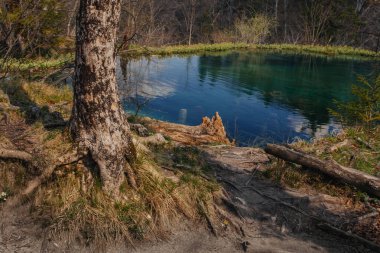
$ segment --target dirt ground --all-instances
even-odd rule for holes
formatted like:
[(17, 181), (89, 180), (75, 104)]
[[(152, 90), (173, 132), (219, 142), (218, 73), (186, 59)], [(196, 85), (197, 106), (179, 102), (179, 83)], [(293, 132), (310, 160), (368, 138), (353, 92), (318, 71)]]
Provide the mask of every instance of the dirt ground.
[[(149, 252), (166, 253), (177, 252), (203, 253), (212, 252), (224, 253), (237, 252), (334, 252), (379, 252), (351, 239), (346, 239), (320, 229), (317, 224), (322, 220), (342, 229), (350, 228), (350, 224), (354, 223), (367, 210), (352, 209), (352, 203), (343, 198), (338, 198), (312, 191), (305, 192), (281, 187), (277, 184), (262, 177), (260, 172), (264, 170), (269, 158), (261, 149), (236, 147), (225, 145), (218, 146), (202, 146), (202, 151), (211, 167), (208, 177), (213, 177), (222, 185), (224, 193), (229, 199), (229, 203), (224, 203), (226, 220), (218, 220), (224, 229), (213, 235), (207, 227), (195, 224), (181, 224), (173, 228), (166, 240), (160, 239), (154, 239), (129, 249), (122, 243), (111, 246), (103, 247), (99, 246), (86, 248), (73, 244), (68, 251), (66, 241), (52, 241), (47, 236), (45, 228), (45, 221), (36, 219), (30, 212), (30, 205), (28, 201), (21, 202), (11, 198), (4, 203), (0, 203), (0, 252), (138, 252), (144, 253)], [(201, 137), (195, 139), (193, 131), (189, 131), (190, 141), (198, 141), (202, 144), (204, 131), (200, 129), (199, 133)], [(379, 217), (367, 218), (370, 223)]]
[[(216, 237), (206, 227), (193, 225), (189, 226), (182, 225), (172, 231), (167, 240), (153, 240), (148, 243), (137, 245), (135, 249), (127, 248), (120, 244), (106, 248), (92, 248), (72, 247), (70, 251), (65, 250), (65, 242), (51, 241), (46, 238), (40, 221), (33, 220), (30, 215), (28, 204), (13, 205), (12, 199), (1, 207), (0, 216), (0, 252), (139, 252), (143, 253), (148, 252), (166, 253), (177, 252), (217, 252), (221, 253), (242, 252), (375, 252), (352, 240), (348, 240), (319, 229), (315, 220), (282, 204), (288, 203), (310, 215), (316, 216), (337, 225), (354, 218), (357, 214), (352, 212), (349, 206), (341, 199), (317, 193), (305, 193), (283, 188), (259, 176), (259, 172), (265, 159), (264, 154), (255, 149), (214, 147), (205, 149), (210, 159), (214, 164), (212, 173), (222, 184), (225, 191), (235, 206), (228, 215), (232, 221), (242, 225), (239, 233), (230, 228), (227, 221), (225, 231), (220, 231)], [(249, 165), (249, 157), (253, 158)]]

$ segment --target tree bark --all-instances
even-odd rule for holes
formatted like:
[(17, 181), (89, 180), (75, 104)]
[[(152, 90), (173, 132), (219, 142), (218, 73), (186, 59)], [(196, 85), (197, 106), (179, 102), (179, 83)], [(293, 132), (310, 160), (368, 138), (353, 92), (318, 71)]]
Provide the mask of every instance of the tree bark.
[(74, 98), (74, 103), (70, 127), (73, 138), (78, 142), (80, 151), (88, 154), (98, 166), (104, 190), (111, 195), (118, 195), (120, 186), (125, 179), (124, 171), (127, 175), (129, 184), (136, 189), (136, 183), (133, 170), (130, 165), (134, 162), (136, 151), (131, 139), (129, 126), (124, 111), (121, 107), (116, 80), (116, 73), (115, 48), (121, 8), (120, 0), (81, 0), (77, 20), (76, 46)]
[(317, 158), (313, 156), (306, 154), (278, 145), (269, 144), (265, 149), (267, 153), (275, 156), (287, 161), (295, 163), (309, 168), (314, 169), (327, 175), (337, 179), (350, 185), (358, 187), (360, 189), (377, 197), (380, 197), (380, 178), (367, 174), (351, 168), (340, 165), (332, 160), (328, 161), (324, 161)]

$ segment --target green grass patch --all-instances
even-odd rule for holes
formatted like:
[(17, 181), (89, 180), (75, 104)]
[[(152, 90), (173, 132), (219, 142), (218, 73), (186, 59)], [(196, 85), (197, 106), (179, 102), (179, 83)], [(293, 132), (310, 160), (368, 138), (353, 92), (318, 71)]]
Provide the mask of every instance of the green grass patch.
[(57, 57), (49, 58), (26, 59), (9, 59), (5, 60), (0, 58), (0, 73), (6, 71), (14, 72), (19, 71), (23, 72), (24, 71), (40, 71), (48, 69), (58, 68), (63, 66), (74, 61), (74, 53), (66, 54), (58, 55)]
[(221, 52), (233, 50), (242, 50), (271, 51), (284, 53), (303, 54), (319, 54), (333, 56), (343, 55), (346, 56), (358, 56), (372, 58), (380, 57), (380, 54), (373, 51), (357, 48), (346, 46), (333, 46), (311, 45), (285, 44), (258, 44), (236, 43), (221, 43), (217, 44), (204, 44), (184, 45), (153, 47), (145, 47), (137, 45), (132, 45), (129, 50), (124, 52), (124, 54), (137, 57), (145, 55), (146, 56), (157, 55), (161, 56), (174, 55), (183, 55), (208, 52)]
[[(218, 43), (214, 44), (175, 45), (168, 46), (154, 47), (135, 45), (131, 45), (129, 49), (119, 54), (131, 57), (150, 56), (158, 55), (158, 56), (181, 55), (185, 55), (201, 53), (225, 52), (235, 50), (271, 51), (275, 52), (297, 54), (312, 54), (334, 56), (341, 56), (362, 57), (371, 59), (380, 57), (380, 53), (369, 50), (347, 46), (333, 46), (311, 45), (285, 44), (259, 44), (237, 43)], [(4, 72), (6, 70), (13, 72), (18, 71), (40, 71), (54, 68), (58, 68), (73, 62), (75, 57), (73, 53), (70, 54), (60, 55), (54, 58), (22, 59), (12, 59), (4, 60), (0, 59), (0, 72)]]
[[(336, 136), (330, 136), (318, 139), (311, 142), (303, 141), (298, 141), (291, 144), (295, 149), (312, 155), (322, 159), (332, 159), (342, 165), (376, 176), (380, 176), (380, 127), (378, 126), (370, 129), (355, 127), (345, 129), (342, 133)], [(264, 176), (283, 185), (295, 188), (300, 188), (313, 189), (319, 192), (330, 195), (340, 197), (347, 197), (357, 201), (362, 201), (368, 199), (368, 196), (354, 187), (347, 185), (313, 170), (279, 160), (273, 162), (267, 170), (263, 172)], [(358, 138), (371, 146), (371, 148), (359, 141)]]

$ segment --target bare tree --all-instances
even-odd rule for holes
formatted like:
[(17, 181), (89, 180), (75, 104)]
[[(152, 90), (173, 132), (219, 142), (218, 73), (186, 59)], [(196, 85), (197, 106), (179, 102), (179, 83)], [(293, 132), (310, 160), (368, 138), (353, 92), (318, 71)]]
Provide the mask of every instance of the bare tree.
[(77, 20), (76, 47), (74, 101), (70, 129), (74, 139), (78, 142), (79, 150), (90, 157), (98, 166), (103, 185), (103, 189), (111, 195), (118, 196), (119, 188), (125, 178), (125, 171), (131, 187), (136, 188), (135, 176), (131, 165), (136, 157), (136, 151), (131, 139), (129, 126), (123, 109), (120, 104), (116, 79), (115, 45), (117, 37), (121, 7), (120, 0), (81, 0)]
[(198, 0), (185, 0), (180, 3), (180, 5), (181, 11), (183, 15), (184, 21), (188, 35), (188, 40), (187, 38), (188, 45), (191, 45), (193, 36), (195, 22), (196, 20), (196, 13), (198, 4)]
[(302, 22), (301, 26), (303, 26), (304, 38), (305, 42), (313, 44), (317, 43), (321, 37), (333, 12), (332, 11), (332, 7), (333, 1), (327, 1), (305, 0), (304, 13), (302, 17)]

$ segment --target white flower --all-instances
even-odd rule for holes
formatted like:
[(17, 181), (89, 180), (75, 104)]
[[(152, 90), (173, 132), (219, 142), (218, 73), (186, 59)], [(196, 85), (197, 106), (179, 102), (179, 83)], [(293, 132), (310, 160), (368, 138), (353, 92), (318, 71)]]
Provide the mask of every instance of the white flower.
[(9, 195), (5, 192), (1, 192), (0, 197), (0, 203), (2, 201), (6, 201), (8, 196)]

